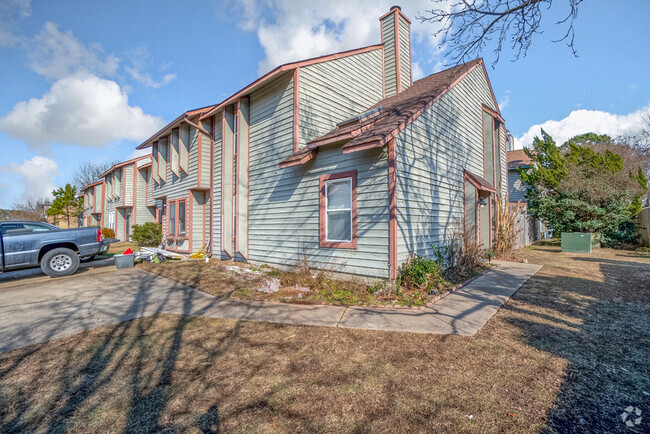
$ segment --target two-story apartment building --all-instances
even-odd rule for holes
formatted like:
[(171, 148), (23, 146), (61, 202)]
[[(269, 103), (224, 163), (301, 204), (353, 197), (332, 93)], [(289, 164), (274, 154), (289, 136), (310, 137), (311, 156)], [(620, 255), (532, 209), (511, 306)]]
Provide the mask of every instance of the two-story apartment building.
[(505, 199), (507, 188), (505, 152), (506, 130), (481, 58), (413, 82), (411, 77), (410, 22), (397, 6), (380, 18), (381, 44), (282, 65), (215, 105), (184, 113), (137, 148), (151, 148), (152, 158), (149, 206), (163, 224), (168, 249), (191, 252), (208, 242), (212, 256), (285, 266), (307, 259), (312, 267), (366, 276), (394, 278), (409, 253), (432, 255), (432, 245), (447, 245), (455, 231), (462, 231), (468, 239), (487, 247), (492, 243), (496, 201)]
[(103, 179), (85, 186), (81, 191), (80, 195), (83, 199), (82, 222), (84, 227), (96, 226), (103, 227), (104, 212), (104, 202), (105, 198), (104, 183)]
[(213, 180), (213, 132), (215, 128), (211, 120), (205, 122), (200, 119), (201, 115), (214, 107), (210, 106), (184, 113), (140, 145), (138, 149), (151, 148), (151, 181), (149, 185), (147, 204), (151, 209), (155, 217), (162, 225), (165, 236), (165, 246), (168, 250), (184, 253), (196, 251), (210, 242), (211, 236), (209, 221), (212, 213), (210, 202)]
[(133, 225), (148, 222), (155, 220), (155, 210), (148, 196), (152, 165), (151, 157), (147, 155), (116, 164), (100, 176), (103, 180), (104, 192), (103, 226), (114, 230), (117, 238), (124, 241), (129, 241)]

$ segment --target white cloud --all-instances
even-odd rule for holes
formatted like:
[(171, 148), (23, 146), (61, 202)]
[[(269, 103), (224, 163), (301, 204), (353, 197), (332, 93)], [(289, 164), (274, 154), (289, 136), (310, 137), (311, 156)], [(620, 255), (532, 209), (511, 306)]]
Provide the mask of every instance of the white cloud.
[(13, 33), (18, 22), (31, 15), (31, 0), (2, 0), (0, 3), (0, 47), (13, 47), (20, 41), (20, 37)]
[[(152, 62), (151, 55), (148, 51), (145, 45), (141, 45), (130, 52), (128, 56), (131, 64), (131, 66), (125, 66), (124, 68), (134, 80), (148, 87), (156, 89), (161, 87), (167, 84), (176, 78), (176, 74), (170, 73), (166, 74), (158, 81), (154, 80), (151, 76), (145, 69), (151, 66)], [(161, 66), (161, 70), (165, 70), (171, 66), (170, 62)]]
[(135, 149), (126, 160), (128, 160), (148, 155), (150, 155), (152, 151), (150, 147), (146, 147), (148, 148), (140, 149)]
[(119, 66), (120, 59), (111, 54), (106, 54), (99, 44), (92, 44), (88, 47), (75, 38), (71, 31), (61, 32), (55, 23), (47, 22), (40, 33), (36, 35), (29, 51), (30, 65), (33, 70), (46, 78), (56, 80), (70, 75), (79, 71), (89, 71), (96, 75), (105, 76), (114, 76)]
[(498, 104), (501, 111), (507, 107), (509, 106), (510, 100), (511, 91), (510, 90), (506, 90), (503, 97), (499, 100)]
[(28, 160), (24, 160), (22, 164), (12, 163), (5, 167), (8, 173), (16, 174), (20, 179), (18, 188), (22, 188), (22, 192), (19, 196), (17, 201), (22, 203), (28, 200), (35, 200), (52, 197), (52, 191), (55, 187), (54, 180), (59, 173), (58, 164), (51, 159), (41, 156), (35, 156)]
[(124, 139), (143, 140), (159, 129), (163, 124), (162, 119), (143, 113), (142, 108), (128, 105), (128, 97), (116, 82), (98, 77), (88, 73), (79, 73), (72, 76), (63, 78), (53, 83), (49, 91), (40, 98), (33, 98), (28, 101), (18, 102), (6, 116), (0, 119), (0, 130), (13, 137), (24, 141), (33, 148), (40, 148), (50, 143), (57, 143), (99, 148), (117, 140)]
[[(356, 1), (342, 0), (330, 0), (325, 9), (321, 0), (268, 0), (261, 2), (250, 0), (237, 0), (240, 11), (239, 26), (245, 30), (257, 32), (258, 40), (265, 53), (266, 58), (259, 63), (259, 74), (264, 73), (282, 64), (329, 53), (342, 51), (379, 43), (381, 39), (378, 18), (388, 11), (393, 4), (394, 0), (360, 0)], [(435, 28), (431, 23), (420, 23), (415, 17), (418, 12), (423, 13), (432, 7), (430, 0), (415, 0), (403, 6), (402, 10), (411, 21), (412, 40), (428, 44), (433, 57), (437, 51), (437, 41), (433, 35)], [(436, 7), (448, 7), (445, 5), (436, 5)]]
[(412, 62), (412, 77), (413, 81), (416, 81), (425, 76), (425, 74), (419, 62)]
[(572, 111), (568, 116), (561, 120), (549, 120), (541, 124), (534, 125), (524, 134), (516, 140), (516, 149), (531, 145), (535, 136), (541, 136), (540, 130), (544, 129), (555, 141), (559, 145), (575, 135), (591, 132), (599, 134), (606, 134), (613, 137), (632, 135), (641, 131), (644, 126), (644, 117), (650, 116), (650, 104), (632, 113), (621, 115), (602, 111), (581, 109)]

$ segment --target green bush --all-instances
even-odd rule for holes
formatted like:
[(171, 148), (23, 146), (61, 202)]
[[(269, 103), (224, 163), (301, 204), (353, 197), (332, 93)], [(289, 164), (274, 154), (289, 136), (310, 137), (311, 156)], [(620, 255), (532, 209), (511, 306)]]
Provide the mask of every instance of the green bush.
[(151, 222), (132, 226), (132, 240), (142, 246), (156, 247), (161, 244), (162, 236), (162, 224)]
[(434, 285), (442, 281), (442, 262), (439, 257), (438, 260), (432, 260), (416, 254), (409, 257), (405, 263), (399, 268), (398, 286), (401, 286), (408, 290), (428, 290), (433, 289)]
[(109, 228), (104, 227), (101, 231), (102, 235), (107, 239), (113, 239), (116, 237), (115, 234), (114, 230)]
[(603, 232), (601, 238), (601, 244), (603, 247), (616, 248), (621, 248), (638, 246), (640, 238), (640, 234), (637, 226), (633, 221), (628, 220), (621, 223), (618, 228), (613, 230), (611, 229)]

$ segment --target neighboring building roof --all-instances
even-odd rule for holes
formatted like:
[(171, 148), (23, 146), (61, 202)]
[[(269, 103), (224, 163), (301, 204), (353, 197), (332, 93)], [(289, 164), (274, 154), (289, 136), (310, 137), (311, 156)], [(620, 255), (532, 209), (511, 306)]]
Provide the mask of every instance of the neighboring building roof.
[(84, 192), (86, 190), (91, 187), (104, 183), (104, 180), (100, 180), (93, 183), (91, 183), (83, 187), (80, 191), (80, 193)]
[(212, 105), (187, 111), (163, 127), (135, 148), (139, 150), (152, 146), (153, 142), (160, 137), (168, 134), (169, 130), (184, 122), (199, 129), (205, 133), (209, 133), (204, 129), (190, 121), (189, 118), (201, 114), (210, 110), (216, 106)]
[(124, 162), (118, 163), (114, 165), (102, 174), (101, 173), (100, 177), (104, 178), (107, 174), (116, 169), (136, 162), (147, 158), (151, 159), (151, 155), (146, 155), (144, 156), (138, 157)]
[(508, 170), (512, 170), (518, 167), (527, 167), (531, 165), (532, 161), (530, 157), (526, 154), (524, 149), (517, 150), (507, 151), (507, 164)]
[[(330, 132), (309, 142), (306, 149), (314, 150), (321, 146), (337, 143), (346, 143), (343, 147), (343, 153), (384, 146), (388, 142), (459, 82), (468, 74), (477, 67), (484, 67), (483, 60), (479, 58), (426, 77), (414, 82), (410, 87), (396, 95), (386, 98), (369, 108), (369, 111), (348, 122), (342, 122)], [(302, 164), (301, 160), (307, 160), (305, 147), (295, 154), (282, 161), (279, 167), (288, 167), (292, 165)], [(503, 122), (498, 110), (495, 115)], [(497, 107), (496, 101), (492, 95)]]

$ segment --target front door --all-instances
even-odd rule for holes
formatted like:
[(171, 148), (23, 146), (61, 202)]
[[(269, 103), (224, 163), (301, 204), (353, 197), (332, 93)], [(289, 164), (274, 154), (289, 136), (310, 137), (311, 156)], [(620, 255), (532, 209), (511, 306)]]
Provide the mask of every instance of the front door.
[(479, 212), (480, 226), (479, 225), (480, 248), (487, 249), (491, 247), (491, 206), (492, 204), (491, 195), (481, 192), (480, 194), (478, 206), (479, 206)]

